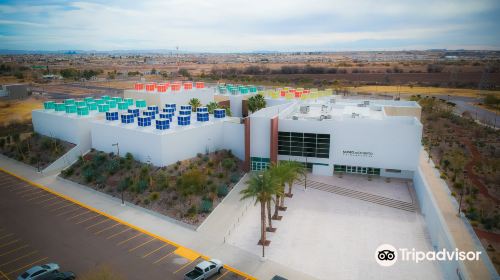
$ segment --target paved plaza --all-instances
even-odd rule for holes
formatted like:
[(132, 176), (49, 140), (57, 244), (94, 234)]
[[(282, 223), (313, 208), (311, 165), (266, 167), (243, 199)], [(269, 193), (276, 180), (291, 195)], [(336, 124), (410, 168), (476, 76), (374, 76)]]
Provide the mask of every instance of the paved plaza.
[[(378, 265), (374, 260), (375, 250), (379, 245), (387, 243), (397, 247), (413, 248), (425, 251), (432, 250), (422, 217), (418, 212), (411, 212), (376, 204), (315, 189), (304, 190), (302, 186), (295, 185), (293, 198), (286, 200), (287, 211), (283, 213), (283, 221), (275, 222), (274, 226), (278, 228), (277, 232), (268, 234), (271, 244), (267, 249), (266, 258), (303, 272), (319, 279), (399, 279), (442, 279), (439, 268), (436, 264), (425, 262), (419, 264), (398, 262), (394, 266), (386, 268)], [(409, 202), (413, 200), (406, 181), (393, 179), (389, 184), (382, 179), (367, 180), (365, 176), (345, 175), (344, 178), (312, 176), (308, 179)], [(248, 211), (229, 240), (230, 244), (259, 255), (262, 248), (256, 245), (260, 230), (259, 209), (258, 205)]]

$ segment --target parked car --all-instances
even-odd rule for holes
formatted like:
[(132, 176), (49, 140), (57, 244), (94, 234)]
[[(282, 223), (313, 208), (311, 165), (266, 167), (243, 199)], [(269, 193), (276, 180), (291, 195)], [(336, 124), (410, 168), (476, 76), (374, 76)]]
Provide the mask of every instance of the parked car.
[(19, 276), (18, 275), (17, 280), (31, 280), (40, 279), (38, 278), (44, 275), (60, 272), (59, 271), (59, 265), (54, 263), (48, 263), (50, 264), (46, 264), (39, 266), (35, 266), (29, 269)]
[(216, 274), (220, 274), (223, 267), (222, 262), (218, 260), (214, 259), (212, 259), (208, 261), (203, 261), (196, 265), (196, 267), (191, 271), (185, 274), (184, 280), (203, 280), (208, 279), (212, 276)]
[(68, 271), (66, 272), (60, 272), (48, 274), (42, 276), (38, 278), (35, 279), (37, 280), (73, 280), (77, 277), (76, 276), (73, 272)]

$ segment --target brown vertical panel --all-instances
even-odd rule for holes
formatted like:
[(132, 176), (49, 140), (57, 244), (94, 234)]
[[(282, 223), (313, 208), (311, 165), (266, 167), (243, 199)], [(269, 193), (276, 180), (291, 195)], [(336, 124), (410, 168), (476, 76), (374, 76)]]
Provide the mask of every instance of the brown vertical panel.
[(245, 137), (245, 157), (244, 168), (246, 172), (250, 171), (250, 118), (248, 117), (244, 119)]
[(242, 99), (242, 115), (243, 117), (247, 117), (249, 115), (248, 104), (248, 100), (246, 99)]
[(277, 159), (278, 139), (278, 117), (276, 116), (270, 120), (271, 124), (270, 129), (271, 129), (270, 134), (270, 162), (275, 164), (277, 163)]

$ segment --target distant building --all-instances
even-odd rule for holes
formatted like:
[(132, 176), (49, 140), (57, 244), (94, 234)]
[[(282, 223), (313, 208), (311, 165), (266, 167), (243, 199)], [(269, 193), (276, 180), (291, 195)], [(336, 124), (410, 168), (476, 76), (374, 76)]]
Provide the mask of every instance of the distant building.
[(43, 75), (42, 78), (45, 80), (59, 80), (64, 78), (60, 75), (48, 74), (47, 75)]
[(23, 99), (28, 97), (31, 95), (31, 91), (29, 89), (27, 84), (12, 84), (10, 85), (1, 85), (0, 88), (0, 98), (9, 99)]

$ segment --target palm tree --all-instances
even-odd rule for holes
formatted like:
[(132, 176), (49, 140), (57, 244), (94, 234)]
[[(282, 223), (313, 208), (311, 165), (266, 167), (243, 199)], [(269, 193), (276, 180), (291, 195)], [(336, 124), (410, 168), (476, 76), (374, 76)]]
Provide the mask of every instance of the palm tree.
[(211, 101), (213, 102), (211, 102), (207, 104), (208, 112), (211, 114), (213, 114), (215, 109), (219, 108), (219, 105), (215, 102)]
[(285, 183), (287, 182), (290, 171), (290, 170), (287, 165), (281, 164), (275, 164), (271, 166), (270, 171), (273, 177), (275, 177), (279, 184), (279, 189), (275, 194), (275, 208), (274, 213), (272, 218), (276, 220), (280, 220), (282, 216), (279, 216), (279, 214), (278, 210), (283, 209), (284, 205), (280, 205), (280, 197), (283, 196), (285, 187)]
[(196, 108), (200, 107), (202, 105), (199, 99), (197, 98), (192, 98), (191, 100), (190, 98), (189, 105), (193, 106), (192, 107), (192, 111), (195, 112), (196, 112)]
[(251, 198), (255, 198), (255, 204), (260, 203), (261, 211), (261, 236), (260, 240), (258, 244), (262, 246), (262, 257), (266, 256), (265, 255), (265, 246), (271, 242), (266, 240), (266, 202), (273, 200), (273, 196), (277, 188), (276, 187), (278, 183), (276, 179), (272, 176), (271, 172), (266, 170), (261, 173), (257, 173), (253, 175), (247, 182), (247, 188), (239, 192), (243, 195), (240, 200)]
[(262, 94), (258, 94), (254, 96), (253, 96), (248, 99), (248, 108), (252, 113), (257, 111), (261, 109), (266, 107), (266, 102), (264, 97)]
[(306, 176), (305, 175), (306, 170), (303, 165), (303, 164), (300, 163), (295, 161), (290, 161), (285, 163), (291, 170), (287, 181), (288, 185), (288, 193), (286, 193), (287, 198), (288, 197), (292, 197), (293, 196), (292, 191), (292, 187), (294, 182), (300, 179), (300, 177)]

